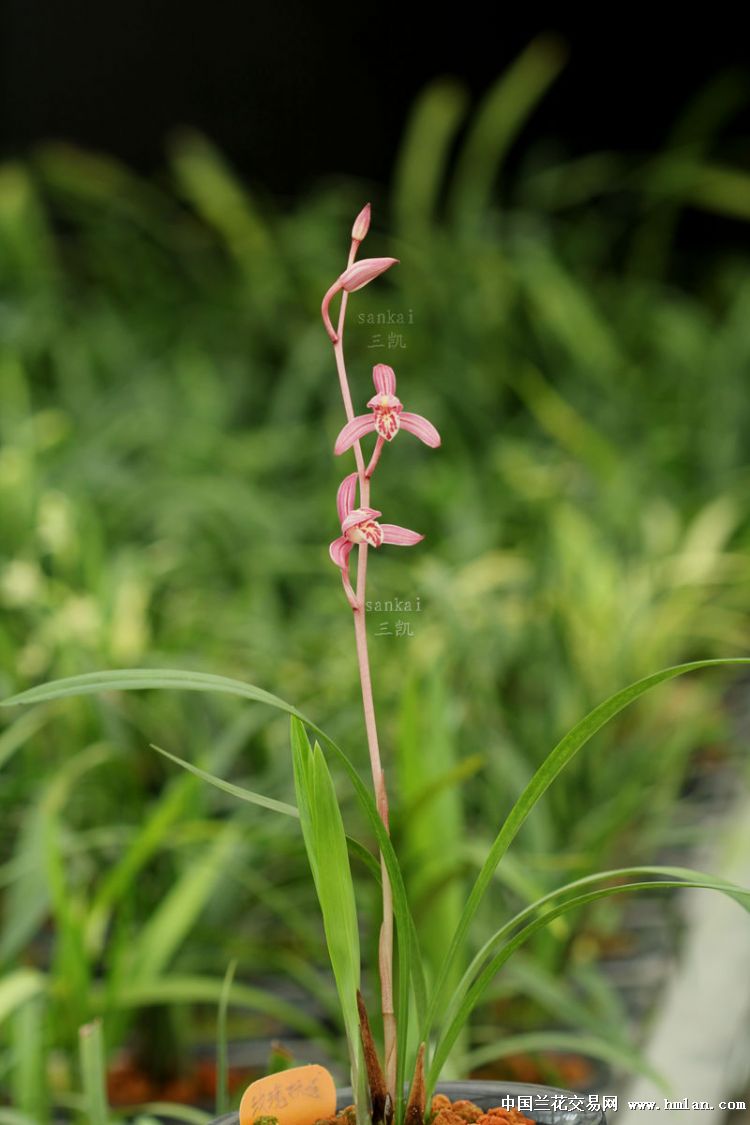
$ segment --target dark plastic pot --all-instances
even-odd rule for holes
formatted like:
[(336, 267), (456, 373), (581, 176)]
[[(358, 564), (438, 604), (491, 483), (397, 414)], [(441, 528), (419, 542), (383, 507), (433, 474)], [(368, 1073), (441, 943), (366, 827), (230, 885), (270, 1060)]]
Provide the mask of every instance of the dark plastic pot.
[[(522, 1101), (521, 1106), (524, 1115), (543, 1125), (606, 1125), (606, 1114), (600, 1109), (587, 1109), (588, 1097), (552, 1087), (521, 1083), (481, 1081), (458, 1081), (438, 1084), (435, 1092), (445, 1094), (453, 1100), (468, 1099), (484, 1109), (502, 1104), (502, 1098), (512, 1098), (512, 1106), (519, 1107), (518, 1097), (532, 1098), (533, 1109), (524, 1108), (529, 1104)], [(352, 1090), (348, 1087), (337, 1090), (337, 1110), (352, 1104)], [(240, 1116), (235, 1112), (215, 1120), (212, 1125), (238, 1125)], [(572, 1103), (574, 1107), (580, 1104), (581, 1108), (566, 1108)], [(561, 1099), (565, 1099), (564, 1108), (560, 1107)]]

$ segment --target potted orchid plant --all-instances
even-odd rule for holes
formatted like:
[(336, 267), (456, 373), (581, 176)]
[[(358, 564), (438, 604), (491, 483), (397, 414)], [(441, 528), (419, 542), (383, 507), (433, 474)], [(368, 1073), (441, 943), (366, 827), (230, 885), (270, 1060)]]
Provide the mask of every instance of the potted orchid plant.
[[(500, 1121), (601, 1122), (607, 1104), (550, 1088), (479, 1083), (440, 1084), (441, 1072), (464, 1026), (499, 970), (519, 947), (559, 916), (597, 900), (629, 891), (684, 886), (717, 889), (750, 910), (750, 891), (709, 875), (679, 867), (645, 866), (604, 871), (567, 883), (505, 919), (476, 953), (455, 987), (456, 971), (473, 920), (500, 863), (531, 811), (564, 767), (611, 718), (661, 683), (705, 667), (750, 663), (750, 658), (699, 660), (654, 672), (604, 700), (558, 741), (518, 797), (498, 831), (473, 886), (438, 975), (429, 989), (400, 865), (389, 834), (389, 799), (381, 756), (366, 635), (367, 575), (370, 548), (417, 545), (424, 537), (419, 532), (381, 520), (382, 512), (372, 505), (372, 481), (384, 450), (404, 431), (434, 451), (442, 443), (436, 427), (422, 415), (405, 410), (397, 393), (396, 373), (389, 365), (377, 364), (372, 373), (375, 394), (367, 400), (367, 412), (355, 413), (344, 353), (344, 331), (349, 297), (398, 263), (393, 257), (357, 258), (371, 221), (369, 203), (354, 221), (347, 264), (322, 298), (322, 319), (332, 347), (346, 419), (333, 448), (336, 456), (353, 453), (355, 468), (340, 483), (336, 500), (340, 531), (328, 547), (352, 615), (372, 782), (371, 792), (345, 751), (312, 719), (281, 698), (251, 684), (217, 675), (160, 669), (129, 669), (76, 676), (39, 686), (4, 701), (4, 706), (112, 690), (167, 689), (227, 693), (289, 714), (296, 807), (229, 783), (163, 750), (175, 763), (235, 796), (299, 820), (322, 915), (330, 961), (337, 988), (350, 1061), (351, 1088), (337, 1091), (338, 1125), (500, 1125)], [(380, 885), (382, 901), (378, 956), (383, 1041), (381, 1057), (372, 1033), (361, 982), (359, 927), (349, 855), (357, 854)], [(327, 759), (342, 767), (378, 844), (378, 857), (346, 834)], [(293, 1123), (282, 1098), (269, 1108), (245, 1098), (239, 1114), (220, 1119), (245, 1125)], [(331, 306), (340, 299), (335, 325)], [(368, 458), (363, 444), (375, 438)], [(356, 576), (350, 571), (356, 546)], [(313, 1117), (297, 1125), (316, 1125)]]

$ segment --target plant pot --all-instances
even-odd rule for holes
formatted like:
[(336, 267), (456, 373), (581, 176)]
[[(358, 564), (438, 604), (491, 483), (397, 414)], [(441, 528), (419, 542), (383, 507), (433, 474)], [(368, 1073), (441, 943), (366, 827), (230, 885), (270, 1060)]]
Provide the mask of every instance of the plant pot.
[[(513, 1099), (512, 1104), (517, 1108), (519, 1096), (533, 1098), (533, 1110), (523, 1109), (524, 1114), (543, 1125), (606, 1125), (606, 1115), (600, 1108), (586, 1108), (588, 1100), (585, 1096), (552, 1087), (522, 1083), (483, 1081), (457, 1081), (437, 1084), (435, 1092), (445, 1094), (453, 1100), (466, 1099), (485, 1109), (501, 1104), (504, 1097)], [(337, 1089), (337, 1108), (338, 1112), (353, 1101), (351, 1087)], [(235, 1112), (214, 1120), (213, 1125), (239, 1125), (239, 1115)], [(579, 1108), (567, 1108), (572, 1098), (572, 1105)], [(560, 1099), (566, 1099), (561, 1108)]]

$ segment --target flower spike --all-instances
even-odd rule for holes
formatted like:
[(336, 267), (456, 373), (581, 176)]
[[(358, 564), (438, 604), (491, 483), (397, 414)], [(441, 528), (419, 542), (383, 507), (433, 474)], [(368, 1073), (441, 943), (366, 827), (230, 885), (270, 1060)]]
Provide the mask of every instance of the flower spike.
[(392, 367), (379, 363), (373, 370), (373, 382), (378, 393), (367, 402), (373, 414), (356, 416), (345, 425), (339, 434), (334, 447), (335, 455), (341, 454), (367, 433), (375, 431), (385, 441), (391, 441), (400, 428), (411, 432), (431, 448), (440, 447), (441, 441), (438, 431), (427, 419), (420, 415), (403, 411), (403, 406), (395, 394), (396, 378)]
[[(385, 831), (389, 833), (388, 799), (384, 772), (380, 758), (366, 635), (366, 589), (368, 546), (379, 548), (383, 543), (411, 547), (425, 537), (416, 531), (393, 524), (378, 522), (382, 512), (370, 506), (370, 481), (385, 442), (392, 440), (399, 428), (407, 429), (433, 448), (441, 444), (437, 429), (422, 416), (405, 412), (396, 394), (396, 379), (392, 367), (378, 363), (372, 372), (376, 395), (367, 403), (373, 413), (354, 418), (342, 339), (331, 322), (330, 305), (335, 294), (356, 292), (398, 261), (392, 258), (354, 259), (370, 225), (370, 204), (366, 204), (354, 221), (347, 267), (323, 297), (321, 312), (327, 334), (332, 342), (347, 421), (336, 443), (335, 453), (343, 452), (367, 432), (378, 432), (371, 460), (366, 467), (360, 446), (355, 447), (357, 471), (343, 478), (337, 493), (337, 510), (342, 533), (328, 545), (331, 559), (340, 570), (343, 588), (353, 614), (366, 731), (377, 811)], [(393, 993), (393, 894), (387, 870), (382, 866), (383, 917), (378, 943), (378, 950), (384, 1053), (382, 1072), (374, 1049), (361, 993), (356, 993), (370, 1089), (370, 1111), (375, 1125), (392, 1125), (398, 1074), (398, 1038)], [(422, 1043), (405, 1125), (421, 1125), (425, 1107), (424, 1048)], [(358, 545), (357, 590), (353, 590), (348, 569), (353, 545)], [(343, 295), (338, 319), (342, 332), (348, 300)], [(366, 1107), (357, 1106), (357, 1117)]]

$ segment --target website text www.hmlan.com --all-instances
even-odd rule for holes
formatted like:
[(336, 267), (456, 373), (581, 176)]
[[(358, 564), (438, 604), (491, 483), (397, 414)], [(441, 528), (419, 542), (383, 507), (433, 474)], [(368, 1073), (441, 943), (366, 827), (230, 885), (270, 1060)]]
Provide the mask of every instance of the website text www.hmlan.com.
[[(498, 1103), (504, 1109), (513, 1109), (533, 1113), (534, 1109), (564, 1113), (578, 1112), (594, 1114), (608, 1111), (615, 1112), (624, 1105), (618, 1106), (618, 1095), (599, 1095), (592, 1092), (585, 1096), (552, 1091), (548, 1094), (542, 1092), (525, 1095), (505, 1095)], [(627, 1109), (637, 1111), (687, 1111), (744, 1110), (748, 1107), (744, 1101), (720, 1101), (717, 1106), (707, 1101), (694, 1100), (689, 1098), (677, 1099), (664, 1098), (661, 1102), (653, 1101), (627, 1100)]]
[(745, 1101), (738, 1100), (730, 1101), (720, 1101), (717, 1106), (707, 1101), (692, 1100), (687, 1098), (679, 1099), (664, 1098), (662, 1102), (629, 1100), (627, 1103), (628, 1109), (650, 1111), (662, 1110), (685, 1111), (690, 1110), (697, 1111), (731, 1110), (743, 1110), (747, 1108)]

